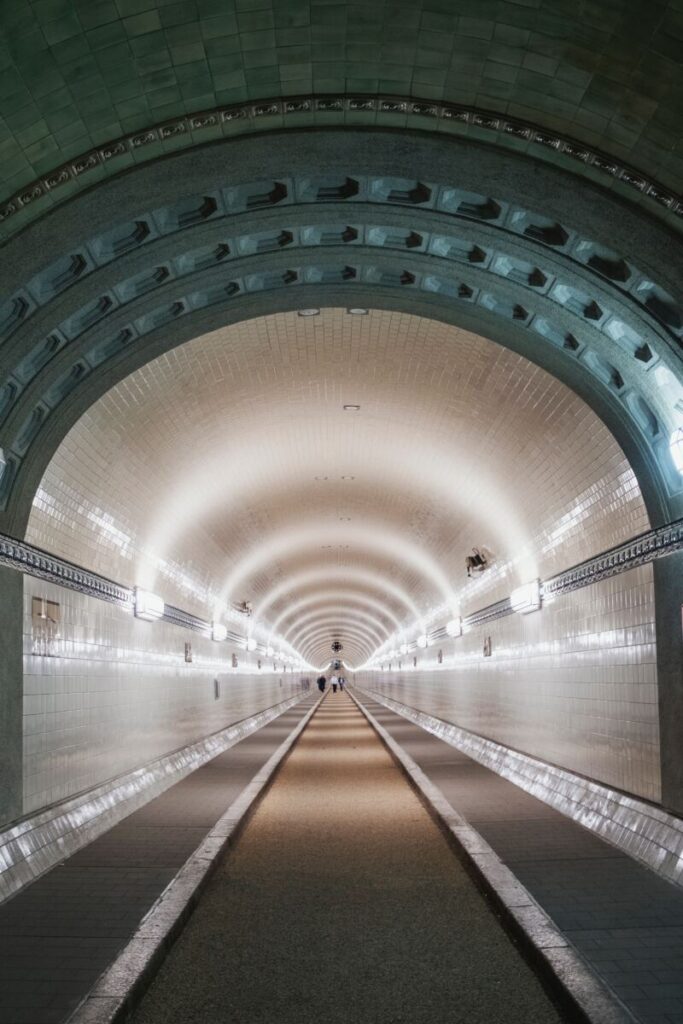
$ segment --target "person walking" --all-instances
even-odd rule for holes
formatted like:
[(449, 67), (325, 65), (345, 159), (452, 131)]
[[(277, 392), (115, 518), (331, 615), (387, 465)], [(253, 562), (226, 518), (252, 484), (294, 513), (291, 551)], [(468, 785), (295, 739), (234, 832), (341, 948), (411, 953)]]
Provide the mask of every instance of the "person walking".
[(331, 678), (331, 683), (333, 692), (335, 693), (337, 692), (338, 682), (338, 678), (335, 673)]
[(345, 677), (341, 676), (339, 676), (338, 680), (339, 688), (340, 692), (343, 692), (346, 682)]
[(318, 689), (319, 689), (321, 693), (324, 693), (326, 684), (326, 677), (322, 674), (317, 680)]

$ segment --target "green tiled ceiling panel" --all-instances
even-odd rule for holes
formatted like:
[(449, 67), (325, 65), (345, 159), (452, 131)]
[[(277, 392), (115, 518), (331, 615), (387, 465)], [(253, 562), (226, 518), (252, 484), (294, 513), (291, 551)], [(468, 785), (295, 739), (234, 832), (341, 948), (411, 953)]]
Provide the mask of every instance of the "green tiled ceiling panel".
[[(412, 3), (367, 0), (363, 3), (284, 0), (5, 0), (0, 3), (0, 195), (5, 199), (62, 164), (112, 140), (188, 114), (220, 106), (284, 96), (359, 93), (400, 95), (461, 104), (525, 120), (599, 149), (676, 191), (683, 179), (681, 48), (683, 44), (683, 0), (416, 0)], [(212, 138), (189, 134), (150, 146), (131, 159), (146, 159), (172, 148)], [(85, 186), (130, 164), (130, 152), (83, 178)], [(345, 112), (344, 121), (374, 123), (369, 114)], [(218, 136), (254, 126), (218, 125)], [(340, 121), (333, 111), (313, 123)], [(17, 227), (28, 218), (28, 206), (17, 219)], [(59, 196), (64, 197), (74, 188), (71, 182)], [(278, 127), (276, 118), (262, 127)]]

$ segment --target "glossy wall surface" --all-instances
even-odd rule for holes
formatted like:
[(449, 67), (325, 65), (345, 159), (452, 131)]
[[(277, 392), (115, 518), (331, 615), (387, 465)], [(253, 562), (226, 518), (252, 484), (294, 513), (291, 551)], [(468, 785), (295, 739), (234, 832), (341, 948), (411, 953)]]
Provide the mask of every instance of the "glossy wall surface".
[[(649, 800), (659, 801), (661, 795), (655, 626), (652, 565), (647, 565), (547, 602), (539, 613), (503, 617), (456, 639), (448, 639), (416, 654), (418, 668), (412, 668), (412, 653), (401, 661), (401, 671), (356, 673), (358, 684), (500, 743)], [(483, 655), (484, 640), (491, 637), (491, 656)], [(438, 650), (442, 650), (443, 664), (438, 664)]]
[[(46, 471), (34, 502), (26, 538), (33, 544), (127, 585), (138, 584), (161, 594), (166, 601), (210, 619), (227, 578), (232, 601), (265, 596), (275, 580), (312, 567), (313, 550), (330, 574), (337, 568), (340, 549), (349, 568), (387, 571), (424, 611), (456, 593), (465, 614), (507, 595), (514, 586), (536, 576), (549, 576), (650, 528), (637, 478), (613, 436), (585, 402), (540, 367), (480, 336), (425, 318), (379, 310), (355, 317), (342, 308), (327, 308), (307, 319), (290, 312), (249, 320), (197, 338), (150, 362), (99, 399), (66, 436)], [(494, 570), (472, 581), (463, 574), (464, 554), (482, 544), (496, 553)], [(269, 552), (249, 571), (240, 569), (252, 551), (273, 542)], [(361, 414), (350, 421), (341, 406), (349, 399), (361, 404)], [(380, 542), (395, 534), (388, 567)], [(447, 575), (447, 587), (434, 591), (438, 571)], [(413, 544), (418, 558), (407, 564), (404, 553)], [(274, 620), (288, 602), (267, 611)]]
[[(238, 669), (231, 666), (232, 647), (227, 643), (220, 644), (165, 622), (146, 623), (115, 606), (26, 576), (24, 583), (24, 778), (23, 811), (24, 815), (105, 781), (217, 731), (299, 692), (299, 677), (289, 673), (259, 672), (256, 655), (238, 651)], [(32, 597), (42, 597), (59, 604), (59, 636), (49, 644), (50, 654), (36, 653), (47, 646), (35, 637), (32, 619)], [(192, 663), (185, 662), (185, 642), (192, 643)]]

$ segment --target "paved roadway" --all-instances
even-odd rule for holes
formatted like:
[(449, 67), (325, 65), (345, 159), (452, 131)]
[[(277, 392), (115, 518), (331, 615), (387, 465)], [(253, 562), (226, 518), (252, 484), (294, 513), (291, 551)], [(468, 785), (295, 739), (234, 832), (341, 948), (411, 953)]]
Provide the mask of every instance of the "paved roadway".
[(274, 720), (182, 780), (0, 906), (0, 1024), (58, 1024), (66, 1020), (134, 932), (142, 918), (216, 822), (302, 718), (318, 695), (316, 691)]
[(585, 828), (441, 740), (360, 692), (361, 702), (438, 787), (455, 810), (479, 832), (585, 958), (642, 1024), (683, 1024), (683, 888), (670, 883)]
[(369, 725), (345, 694), (328, 694), (244, 832), (215, 875), (192, 918), (134, 1016), (134, 1024), (365, 1024), (558, 1024), (563, 1019)]

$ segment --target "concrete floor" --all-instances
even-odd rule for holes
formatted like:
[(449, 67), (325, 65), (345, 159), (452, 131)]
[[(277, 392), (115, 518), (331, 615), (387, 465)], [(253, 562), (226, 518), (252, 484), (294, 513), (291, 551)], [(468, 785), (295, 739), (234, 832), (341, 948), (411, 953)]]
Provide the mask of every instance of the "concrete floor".
[(328, 695), (237, 844), (218, 871), (185, 930), (134, 1017), (135, 1024), (207, 1024), (229, 1021), (241, 1024), (371, 1024), (422, 1024), (515, 1022), (553, 1024), (563, 1019), (368, 724), (346, 695)]

